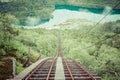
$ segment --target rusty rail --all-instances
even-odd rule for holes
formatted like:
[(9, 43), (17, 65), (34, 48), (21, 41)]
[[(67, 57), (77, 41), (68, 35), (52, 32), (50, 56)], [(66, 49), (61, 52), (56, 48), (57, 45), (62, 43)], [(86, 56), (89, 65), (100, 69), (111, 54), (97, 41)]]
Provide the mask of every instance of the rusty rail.
[[(67, 69), (69, 73), (68, 73), (70, 76), (71, 77), (71, 80), (74, 80), (74, 78), (66, 60), (63, 60), (63, 64), (64, 64), (64, 70), (65, 70), (65, 66)], [(66, 73), (65, 74), (66, 74)], [(65, 76), (66, 76), (66, 75)]]
[(90, 74), (87, 70), (82, 67), (81, 65), (74, 61), (74, 62), (77, 66), (83, 70), (84, 70), (85, 73), (93, 80), (97, 80), (94, 76)]
[(47, 78), (45, 79), (48, 80), (50, 79), (50, 75), (52, 70), (54, 67), (53, 67), (55, 64), (56, 58), (54, 58), (50, 68), (48, 74)]
[(88, 73), (90, 72), (88, 71), (84, 68), (77, 62), (73, 60), (69, 59), (63, 59), (64, 71), (66, 80), (101, 80), (101, 78), (99, 77), (97, 77), (97, 75), (92, 73)]
[(34, 73), (35, 73), (37, 69), (41, 67), (41, 66), (47, 62), (47, 60), (50, 60), (48, 59), (46, 60), (45, 60), (41, 63), (29, 74), (24, 80), (28, 80), (33, 74)]
[[(54, 58), (50, 58), (46, 60), (45, 60), (38, 65), (29, 75), (28, 73), (28, 77), (27, 75), (23, 80), (54, 80), (55, 78), (56, 62), (58, 57), (62, 57), (61, 45), (60, 32), (59, 30), (58, 44), (57, 51), (57, 52), (56, 56)], [(64, 70), (64, 73), (63, 74), (65, 78), (65, 80), (101, 80), (101, 78), (94, 74), (82, 67), (79, 63), (71, 59), (65, 58), (67, 59), (63, 58), (62, 58), (62, 62)]]
[(38, 66), (29, 74), (28, 73), (28, 77), (27, 75), (23, 80), (54, 80), (55, 73), (56, 63), (56, 58), (50, 58), (52, 59), (48, 59), (44, 61)]
[[(69, 59), (66, 59), (62, 58), (62, 61), (64, 70), (65, 80), (101, 80), (101, 78), (99, 77), (96, 76), (98, 75), (91, 73), (77, 62), (73, 60)], [(27, 75), (23, 80), (53, 80), (55, 79), (55, 75), (56, 65), (57, 57), (53, 58), (50, 58), (46, 60), (45, 60), (38, 65), (29, 75), (28, 73), (28, 77)]]

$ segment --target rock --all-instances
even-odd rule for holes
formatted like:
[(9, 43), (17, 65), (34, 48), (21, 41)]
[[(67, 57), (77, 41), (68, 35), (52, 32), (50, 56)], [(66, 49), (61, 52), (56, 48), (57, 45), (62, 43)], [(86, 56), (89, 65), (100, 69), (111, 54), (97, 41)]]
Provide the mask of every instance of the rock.
[(13, 68), (12, 70), (13, 66), (12, 58), (8, 57), (5, 58), (1, 59), (0, 64), (0, 78), (1, 80), (5, 80), (9, 78), (13, 78), (13, 73), (12, 75), (13, 71)]

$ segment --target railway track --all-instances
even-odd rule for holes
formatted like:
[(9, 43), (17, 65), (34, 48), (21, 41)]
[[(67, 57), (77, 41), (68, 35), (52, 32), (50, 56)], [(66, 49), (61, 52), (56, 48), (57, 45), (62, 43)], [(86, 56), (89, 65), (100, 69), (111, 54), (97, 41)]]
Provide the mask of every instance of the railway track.
[(65, 79), (68, 80), (101, 80), (101, 78), (99, 77), (97, 77), (97, 75), (92, 73), (84, 68), (82, 67), (84, 66), (82, 66), (77, 62), (73, 60), (69, 59), (63, 59), (64, 71), (65, 75)]
[[(101, 78), (99, 77), (97, 77), (97, 75), (90, 72), (84, 68), (77, 62), (74, 62), (76, 61), (70, 59), (66, 59), (62, 58), (62, 62), (64, 70), (64, 72), (65, 80), (101, 80)], [(39, 64), (29, 75), (28, 73), (28, 77), (27, 75), (23, 80), (55, 80), (55, 74), (56, 76), (55, 72), (56, 68), (56, 64), (57, 58), (51, 58), (49, 59), (48, 59)]]
[(55, 73), (56, 65), (56, 58), (50, 58), (42, 62), (29, 74), (28, 73), (28, 77), (27, 75), (23, 80), (54, 80)]
[(97, 75), (92, 73), (92, 72), (89, 71), (80, 64), (77, 62), (71, 59), (61, 57), (62, 55), (61, 41), (60, 37), (60, 33), (59, 31), (58, 44), (57, 53), (55, 57), (54, 58), (50, 58), (46, 59), (41, 62), (30, 72), (23, 78), (21, 79), (24, 80), (101, 80), (101, 78), (99, 77), (97, 77)]

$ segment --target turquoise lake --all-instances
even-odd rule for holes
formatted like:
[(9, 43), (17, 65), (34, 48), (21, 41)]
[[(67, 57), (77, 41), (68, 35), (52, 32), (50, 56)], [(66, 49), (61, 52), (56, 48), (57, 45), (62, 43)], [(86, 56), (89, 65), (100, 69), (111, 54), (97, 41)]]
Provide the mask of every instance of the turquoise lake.
[[(58, 28), (59, 25), (64, 23), (69, 20), (74, 19), (86, 20), (90, 22), (95, 24), (96, 23), (107, 14), (109, 13), (110, 14), (106, 16), (108, 17), (105, 17), (103, 21), (100, 22), (103, 23), (113, 21), (120, 20), (120, 10), (118, 9), (113, 9), (108, 6), (107, 6), (104, 8), (97, 9), (95, 8), (88, 8), (75, 6), (65, 5), (57, 5), (56, 4), (55, 9), (52, 14), (53, 16), (54, 17), (49, 20), (45, 22), (35, 26), (26, 26), (24, 27), (34, 28), (32, 27), (36, 28), (40, 27), (41, 28), (47, 28), (51, 29), (54, 28)], [(29, 21), (31, 25), (34, 25), (35, 22), (40, 22), (36, 20), (39, 20), (34, 18), (30, 17), (32, 18), (29, 18)]]
[[(55, 5), (55, 9), (66, 9), (74, 11), (80, 11), (85, 10), (98, 14), (102, 14), (104, 12), (104, 8), (93, 8), (81, 7), (77, 6), (65, 5)], [(120, 14), (120, 9), (112, 9), (111, 12), (111, 14)]]

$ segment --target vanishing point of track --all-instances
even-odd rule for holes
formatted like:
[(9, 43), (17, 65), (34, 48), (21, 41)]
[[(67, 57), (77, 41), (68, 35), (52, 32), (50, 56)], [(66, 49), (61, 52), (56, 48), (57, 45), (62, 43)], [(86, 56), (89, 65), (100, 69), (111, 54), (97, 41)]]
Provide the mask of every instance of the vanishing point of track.
[(98, 75), (91, 73), (93, 72), (89, 71), (78, 62), (77, 62), (74, 60), (67, 58), (63, 58), (62, 55), (61, 41), (60, 36), (60, 32), (59, 30), (58, 37), (59, 35), (58, 40), (58, 42), (57, 53), (55, 57), (53, 58), (48, 58), (44, 60), (40, 63), (28, 74), (27, 73), (27, 77), (26, 75), (22, 80), (101, 80), (101, 78), (99, 77), (96, 76)]

